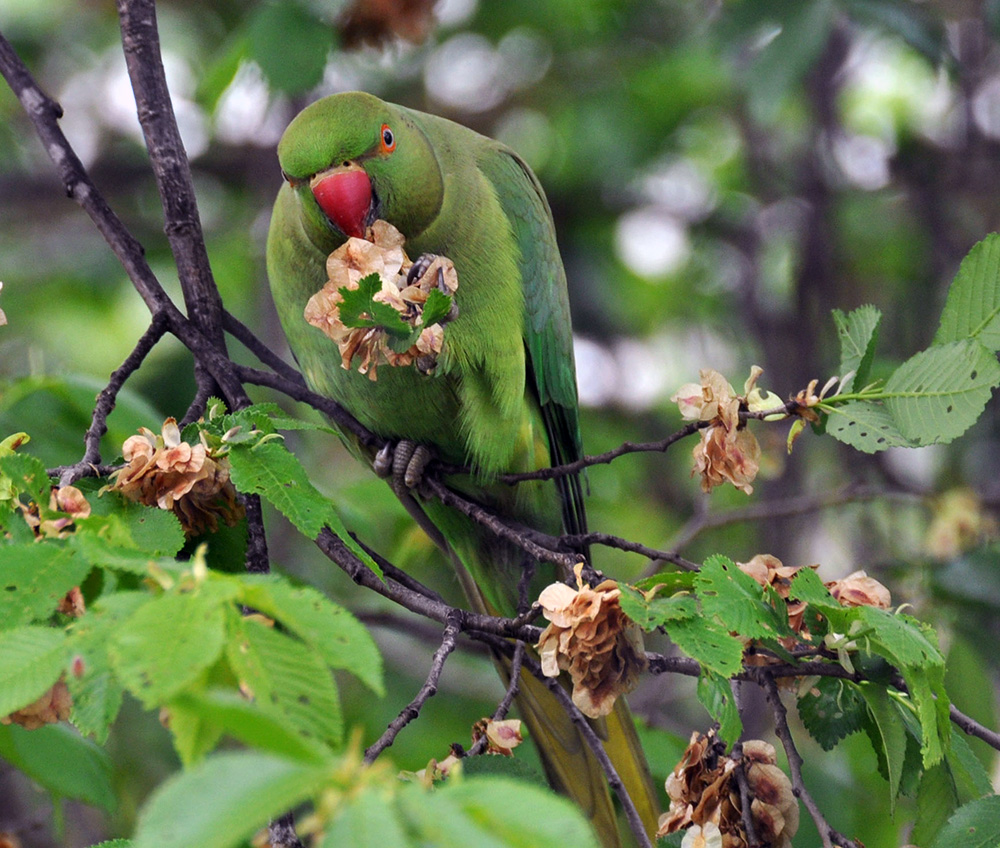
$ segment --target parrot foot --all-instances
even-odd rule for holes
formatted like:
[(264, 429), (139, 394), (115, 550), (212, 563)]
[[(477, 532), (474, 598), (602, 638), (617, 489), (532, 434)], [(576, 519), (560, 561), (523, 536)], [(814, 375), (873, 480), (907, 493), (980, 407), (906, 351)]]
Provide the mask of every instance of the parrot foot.
[(373, 465), (376, 475), (389, 479), (395, 492), (400, 495), (419, 488), (422, 481), (424, 470), (433, 458), (431, 450), (427, 447), (408, 440), (401, 440), (396, 443), (386, 443), (376, 455)]

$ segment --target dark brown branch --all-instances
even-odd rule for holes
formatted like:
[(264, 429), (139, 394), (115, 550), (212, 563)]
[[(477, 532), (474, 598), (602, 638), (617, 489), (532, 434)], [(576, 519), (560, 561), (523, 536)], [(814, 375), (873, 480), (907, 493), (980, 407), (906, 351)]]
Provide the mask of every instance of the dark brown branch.
[(801, 769), (803, 761), (795, 745), (787, 723), (787, 712), (780, 698), (780, 694), (774, 678), (769, 670), (759, 669), (754, 677), (764, 690), (768, 702), (772, 709), (775, 725), (775, 732), (783, 746), (787, 757), (794, 795), (802, 801), (816, 825), (824, 848), (831, 848), (835, 845), (845, 848), (864, 848), (860, 844), (846, 838), (830, 826), (804, 784)]
[(437, 692), (439, 681), (447, 659), (456, 647), (458, 634), (462, 624), (460, 612), (456, 610), (449, 615), (440, 646), (434, 655), (426, 680), (414, 699), (409, 703), (389, 725), (387, 729), (379, 739), (365, 751), (364, 762), (370, 765), (387, 748), (392, 745), (395, 739), (404, 727), (419, 716), (420, 711), (427, 700)]
[(744, 763), (742, 742), (735, 742), (730, 755), (735, 764), (734, 772), (740, 797), (741, 817), (749, 848), (760, 848), (760, 842), (757, 836), (751, 809), (752, 800)]
[(60, 486), (70, 485), (81, 477), (91, 474), (101, 463), (100, 441), (107, 431), (107, 418), (115, 407), (118, 395), (128, 378), (138, 369), (149, 353), (166, 332), (166, 321), (160, 313), (156, 315), (149, 326), (123, 364), (112, 373), (108, 385), (98, 394), (92, 416), (91, 424), (84, 438), (85, 451), (83, 457), (74, 465), (60, 469), (59, 480)]
[(493, 532), (496, 536), (511, 542), (521, 548), (532, 557), (538, 560), (562, 566), (569, 572), (581, 557), (562, 553), (541, 546), (531, 539), (529, 535), (511, 527), (487, 509), (459, 495), (434, 478), (428, 478), (423, 481), (422, 485), (445, 505), (457, 510)]
[(301, 374), (263, 343), (250, 329), (227, 310), (223, 310), (222, 320), (224, 329), (232, 335), (252, 353), (256, 356), (259, 361), (273, 370), (277, 376), (294, 384), (304, 388), (306, 384)]
[(189, 317), (221, 351), (226, 351), (222, 328), (222, 304), (210, 267), (195, 196), (190, 167), (177, 124), (162, 62), (154, 0), (118, 0), (117, 4), (125, 58), (136, 101), (137, 111), (163, 206), (166, 233), (175, 261)]
[(271, 848), (306, 848), (296, 834), (293, 814), (289, 812), (270, 823), (268, 830), (268, 843)]
[[(505, 718), (519, 690), (519, 681), (525, 653), (525, 645), (524, 641), (518, 641), (515, 646), (510, 671), (510, 679), (504, 697), (500, 702), (492, 717), (493, 722), (500, 721)], [(476, 756), (481, 754), (486, 750), (489, 740), (484, 733), (466, 753), (466, 756)]]
[(960, 711), (952, 704), (949, 708), (951, 721), (967, 734), (975, 737), (985, 742), (1000, 752), (1000, 733), (988, 729)]
[(657, 562), (670, 562), (685, 570), (698, 570), (698, 564), (686, 559), (675, 552), (656, 549), (609, 534), (596, 532), (591, 532), (586, 534), (566, 535), (560, 538), (566, 543), (573, 546), (580, 545), (600, 545), (643, 555)]

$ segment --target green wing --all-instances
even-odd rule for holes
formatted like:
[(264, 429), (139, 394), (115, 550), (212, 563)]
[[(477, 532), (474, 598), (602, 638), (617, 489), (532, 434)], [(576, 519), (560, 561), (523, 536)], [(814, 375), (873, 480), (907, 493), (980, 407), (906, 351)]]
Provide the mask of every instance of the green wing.
[[(497, 145), (489, 147), (478, 161), (479, 167), (490, 181), (511, 224), (520, 252), (520, 264), (526, 311), (524, 329), (530, 382), (535, 389), (548, 439), (552, 465), (560, 465), (575, 461), (582, 456), (570, 313), (565, 273), (556, 242), (551, 211), (541, 186), (527, 164), (508, 148)], [(556, 479), (561, 502), (564, 530), (568, 533), (586, 533), (586, 520), (580, 478), (577, 474)]]

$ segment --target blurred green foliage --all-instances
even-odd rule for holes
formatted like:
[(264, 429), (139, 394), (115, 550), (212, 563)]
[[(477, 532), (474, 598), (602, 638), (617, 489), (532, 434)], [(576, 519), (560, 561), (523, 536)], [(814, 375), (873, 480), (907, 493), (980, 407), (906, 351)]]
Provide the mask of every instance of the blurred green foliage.
[[(840, 359), (830, 311), (874, 303), (883, 313), (876, 377), (930, 343), (948, 284), (969, 247), (997, 226), (1000, 177), (1000, 16), (996, 2), (859, 0), (441, 0), (423, 26), (406, 3), (390, 4), (386, 20), (363, 18), (364, 4), (322, 0), (259, 2), (165, 0), (159, 4), (161, 35), (174, 103), (193, 165), (210, 257), (226, 306), (278, 350), (284, 345), (269, 299), (262, 260), (269, 206), (280, 182), (273, 145), (296, 109), (322, 94), (353, 87), (452, 118), (510, 143), (534, 166), (550, 198), (571, 287), (587, 451), (596, 454), (623, 441), (661, 438), (680, 424), (669, 395), (707, 366), (719, 369), (738, 388), (754, 363), (765, 367), (762, 385), (784, 397), (830, 375)], [(696, 561), (716, 551), (741, 561), (767, 550), (791, 565), (819, 562), (828, 577), (865, 567), (944, 634), (956, 704), (994, 727), (998, 612), (994, 507), (1000, 499), (1000, 421), (993, 404), (975, 429), (952, 445), (867, 457), (806, 433), (786, 457), (783, 430), (765, 433), (765, 471), (751, 502), (738, 492), (717, 490), (708, 504), (689, 474), (689, 445), (661, 455), (632, 456), (589, 472), (591, 527), (665, 548), (699, 516), (775, 499), (793, 505), (851, 483), (892, 489), (894, 499), (708, 528), (690, 539), (681, 553)], [(25, 429), (49, 466), (77, 460), (93, 397), (145, 328), (146, 310), (92, 225), (65, 194), (10, 90), (0, 88), (0, 303), (10, 324), (0, 329), (0, 436)], [(112, 5), (68, 0), (6, 0), (0, 9), (0, 29), (65, 112), (63, 128), (114, 209), (144, 245), (151, 265), (171, 293), (177, 289), (155, 190), (138, 133)], [(374, 739), (421, 683), (437, 633), (403, 623), (386, 602), (358, 590), (275, 515), (267, 515), (275, 565), (323, 589), (370, 622), (391, 670), (385, 699), (343, 680), (344, 721)], [(289, 440), (358, 536), (453, 600), (461, 597), (453, 577), (389, 492), (324, 433), (302, 433)], [(829, 754), (806, 748), (809, 785), (834, 826), (874, 848), (897, 846), (913, 809), (888, 817), (888, 796), (870, 750), (856, 734)], [(401, 734), (391, 752), (396, 763), (413, 770), (444, 754), (441, 738), (466, 743), (470, 722), (492, 710), (500, 692), (485, 656), (457, 656), (413, 732)], [(165, 415), (183, 415), (193, 392), (190, 357), (179, 344), (160, 344), (119, 401), (103, 456), (110, 461), (139, 423), (157, 430)], [(116, 780), (134, 799), (176, 764), (158, 725), (127, 705), (109, 746)], [(654, 679), (631, 702), (651, 725), (685, 737), (708, 722), (686, 682)], [(71, 816), (62, 844), (79, 845), (131, 830), (133, 808), (95, 824), (82, 812)], [(648, 564), (639, 557), (599, 550), (596, 564), (625, 579), (638, 578)], [(939, 492), (968, 488), (973, 504), (951, 520)], [(22, 789), (0, 816), (39, 803)], [(391, 28), (428, 35), (419, 45), (395, 39)], [(652, 763), (661, 778), (674, 763)], [(234, 357), (252, 361), (234, 342)]]

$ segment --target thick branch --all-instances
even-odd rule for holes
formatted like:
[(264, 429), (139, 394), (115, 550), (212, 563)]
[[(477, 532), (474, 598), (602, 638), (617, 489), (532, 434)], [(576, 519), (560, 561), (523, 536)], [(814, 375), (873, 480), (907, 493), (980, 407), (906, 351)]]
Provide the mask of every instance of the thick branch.
[(149, 154), (164, 210), (165, 230), (175, 261), (189, 317), (221, 350), (226, 351), (222, 327), (222, 304), (211, 271), (197, 207), (190, 167), (177, 124), (162, 62), (154, 0), (117, 0), (123, 48), (137, 107), (137, 112)]

